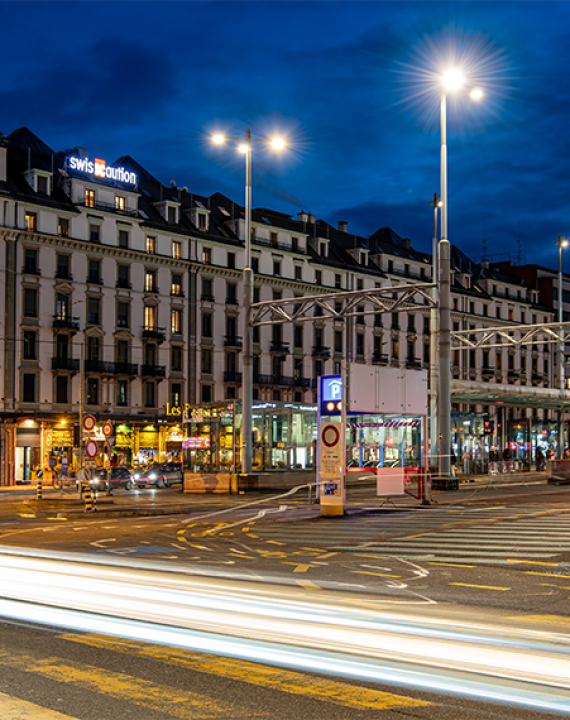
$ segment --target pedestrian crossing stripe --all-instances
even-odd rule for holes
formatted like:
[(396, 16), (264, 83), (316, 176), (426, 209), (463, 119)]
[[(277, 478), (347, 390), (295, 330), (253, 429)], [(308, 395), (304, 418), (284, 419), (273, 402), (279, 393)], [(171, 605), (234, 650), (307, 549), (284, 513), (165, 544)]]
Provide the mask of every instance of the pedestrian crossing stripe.
[(76, 718), (55, 710), (50, 709), (42, 706), (4, 693), (0, 693), (0, 717), (3, 720), (78, 720)]
[[(188, 650), (169, 648), (127, 640), (94, 635), (67, 635), (60, 636), (67, 640), (92, 646), (109, 649), (119, 653), (152, 658), (172, 666), (185, 667), (192, 670), (221, 677), (264, 688), (363, 711), (368, 709), (385, 710), (428, 706), (432, 703), (414, 698), (373, 689), (328, 678), (322, 678), (302, 673), (229, 658), (222, 658)], [(237, 717), (231, 714), (226, 717)]]

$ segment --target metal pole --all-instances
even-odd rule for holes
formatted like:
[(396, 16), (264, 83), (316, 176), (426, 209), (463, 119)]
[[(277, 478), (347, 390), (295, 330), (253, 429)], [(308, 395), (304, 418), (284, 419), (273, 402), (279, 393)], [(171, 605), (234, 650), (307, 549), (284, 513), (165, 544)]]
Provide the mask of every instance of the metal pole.
[[(79, 438), (80, 442), (79, 453), (79, 466), (82, 471), (84, 469), (83, 448), (83, 396), (84, 374), (84, 352), (83, 341), (80, 344), (80, 365), (79, 388)], [(83, 489), (83, 481), (78, 484), (78, 496), (81, 500)]]
[(565, 385), (565, 369), (564, 365), (565, 335), (562, 325), (563, 319), (563, 286), (562, 263), (562, 249), (564, 242), (563, 236), (559, 234), (557, 243), (558, 247), (558, 321), (561, 325), (559, 330), (560, 338), (558, 353), (558, 369), (561, 404), (558, 415), (558, 459), (563, 459), (565, 442), (564, 431), (564, 409), (563, 405)]
[(251, 307), (253, 300), (253, 272), (251, 268), (251, 152), (252, 146), (250, 129), (246, 133), (246, 169), (245, 192), (245, 256), (243, 276), (243, 336), (242, 369), (243, 373), (242, 384), (242, 437), (241, 460), (242, 473), (250, 475), (252, 468), (252, 414), (253, 392), (253, 363), (251, 317)]
[(442, 89), (441, 98), (441, 154), (440, 158), (441, 172), (441, 240), (439, 244), (439, 260), (440, 264), (439, 287), (439, 357), (440, 371), (439, 414), (440, 452), (440, 474), (449, 480), (450, 474), (450, 445), (451, 439), (450, 396), (451, 374), (450, 366), (451, 356), (450, 333), (451, 329), (450, 306), (450, 244), (448, 240), (447, 150), (446, 131), (446, 94)]
[[(438, 465), (439, 449), (438, 404), (438, 387), (439, 383), (438, 360), (438, 310), (435, 306), (430, 311), (430, 427), (430, 453), (428, 461), (428, 467)], [(430, 203), (433, 207), (433, 231), (432, 254), (432, 282), (437, 282), (438, 274), (437, 241), (437, 210), (440, 205), (438, 193), (434, 191), (434, 198)], [(434, 301), (437, 302), (437, 287), (434, 287), (432, 293)]]

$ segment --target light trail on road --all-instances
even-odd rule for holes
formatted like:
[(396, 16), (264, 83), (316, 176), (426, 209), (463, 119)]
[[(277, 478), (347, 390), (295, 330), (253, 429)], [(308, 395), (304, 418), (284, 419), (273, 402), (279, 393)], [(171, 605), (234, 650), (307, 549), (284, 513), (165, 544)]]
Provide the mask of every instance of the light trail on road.
[(492, 622), (456, 608), (394, 610), (372, 595), (309, 590), (262, 582), (247, 582), (228, 573), (205, 577), (201, 568), (184, 565), (165, 568), (156, 563), (125, 561), (116, 557), (111, 563), (89, 555), (5, 548), (0, 553), (0, 615), (10, 619), (120, 637), (296, 669), (443, 693), (456, 693), (487, 701), (517, 704), (551, 712), (570, 713), (570, 636), (557, 631), (523, 627), (508, 617)]

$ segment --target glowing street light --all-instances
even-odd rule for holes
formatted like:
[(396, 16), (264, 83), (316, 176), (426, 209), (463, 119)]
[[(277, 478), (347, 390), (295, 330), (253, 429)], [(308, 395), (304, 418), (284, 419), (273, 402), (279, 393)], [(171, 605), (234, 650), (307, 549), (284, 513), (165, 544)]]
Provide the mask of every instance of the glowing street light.
[(245, 258), (243, 274), (243, 316), (242, 383), (242, 421), (241, 444), (241, 466), (243, 474), (250, 474), (252, 469), (252, 415), (253, 393), (253, 350), (251, 330), (251, 307), (253, 300), (253, 271), (251, 267), (251, 167), (252, 143), (263, 143), (271, 145), (275, 149), (281, 149), (285, 147), (285, 143), (281, 138), (267, 139), (251, 138), (251, 132), (248, 128), (245, 138), (227, 137), (221, 134), (216, 134), (212, 137), (212, 141), (217, 144), (222, 144), (229, 140), (239, 142), (238, 150), (244, 154), (246, 163), (245, 184)]
[[(441, 137), (440, 169), (441, 175), (441, 239), (439, 245), (439, 363), (440, 372), (438, 404), (438, 427), (441, 440), (439, 451), (439, 473), (448, 480), (450, 476), (451, 410), (451, 320), (450, 303), (451, 299), (450, 284), (450, 244), (448, 238), (448, 203), (447, 180), (447, 133), (446, 129), (447, 113), (447, 92), (463, 91), (464, 79), (462, 73), (457, 69), (450, 69), (441, 77), (441, 113), (440, 117)], [(467, 93), (474, 99), (479, 99), (484, 95), (480, 89), (473, 89)]]
[[(562, 262), (562, 249), (568, 247), (568, 241), (560, 234), (555, 244), (558, 246), (558, 316), (560, 340), (558, 351), (558, 371), (561, 402), (564, 400), (565, 382), (565, 336), (564, 329), (562, 325), (563, 319), (563, 285)], [(558, 414), (558, 459), (563, 459), (565, 443), (564, 430), (564, 409), (561, 407)]]

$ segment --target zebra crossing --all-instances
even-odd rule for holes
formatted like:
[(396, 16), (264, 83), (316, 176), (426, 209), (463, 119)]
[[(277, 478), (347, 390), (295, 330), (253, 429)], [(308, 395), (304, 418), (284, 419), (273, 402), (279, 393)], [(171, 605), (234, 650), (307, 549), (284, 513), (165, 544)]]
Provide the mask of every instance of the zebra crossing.
[(256, 534), (266, 541), (293, 543), (356, 554), (365, 552), (369, 557), (397, 557), (410, 560), (442, 561), (448, 563), (470, 562), (490, 565), (536, 564), (570, 568), (570, 562), (565, 562), (564, 557), (570, 558), (570, 512), (561, 511), (559, 507), (546, 509), (506, 507), (467, 509), (430, 510), (328, 519), (315, 518), (312, 522), (285, 522), (265, 523), (255, 527)]

